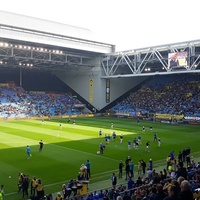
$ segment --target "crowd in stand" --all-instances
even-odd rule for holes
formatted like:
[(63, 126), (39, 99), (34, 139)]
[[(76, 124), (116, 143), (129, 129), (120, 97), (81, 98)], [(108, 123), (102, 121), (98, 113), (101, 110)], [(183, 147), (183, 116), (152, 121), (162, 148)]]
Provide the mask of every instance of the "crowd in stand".
[[(193, 160), (187, 161), (186, 157), (180, 155), (175, 156), (174, 151), (171, 151), (167, 159), (167, 163), (166, 167), (162, 170), (158, 172), (154, 168), (152, 159), (151, 158), (147, 164), (143, 159), (138, 162), (138, 170), (133, 171), (134, 167), (132, 158), (129, 156), (126, 157), (125, 162), (120, 161), (119, 166), (119, 179), (122, 178), (122, 175), (125, 175), (127, 181), (126, 184), (117, 185), (117, 177), (115, 173), (112, 174), (111, 179), (111, 187), (106, 189), (102, 189), (98, 191), (95, 191), (82, 194), (77, 193), (78, 188), (82, 180), (88, 180), (87, 171), (86, 172), (87, 167), (85, 167), (89, 161), (88, 159), (86, 165), (81, 165), (80, 171), (85, 178), (79, 180), (79, 174), (76, 180), (71, 179), (67, 184), (63, 184), (61, 191), (56, 194), (55, 200), (60, 200), (64, 199), (73, 200), (200, 200), (200, 162), (197, 163)], [(31, 195), (36, 198), (30, 198), (33, 199), (39, 199), (38, 194), (37, 187), (38, 181), (34, 176), (31, 182)], [(43, 195), (42, 199), (54, 200), (53, 199), (52, 195)], [(190, 153), (190, 147), (183, 149), (188, 156)], [(185, 164), (188, 167), (184, 167)], [(36, 190), (36, 192), (32, 191)]]
[[(183, 114), (189, 116), (200, 116), (200, 74), (181, 74), (177, 75), (170, 75), (154, 77), (145, 84), (138, 90), (112, 108), (111, 111), (118, 112), (128, 113), (132, 116), (137, 116), (138, 114), (153, 113), (176, 114)], [(20, 87), (0, 87), (0, 115), (5, 117), (36, 116), (50, 116), (67, 115), (75, 113), (81, 114), (73, 105), (77, 104), (81, 103), (75, 98), (68, 94), (64, 94), (60, 95), (56, 94), (46, 94), (45, 92), (31, 93), (25, 91)]]
[[(200, 162), (196, 163), (192, 160), (185, 168), (186, 162), (180, 161), (174, 166), (177, 169), (171, 170), (167, 167), (162, 171), (158, 172), (154, 169), (152, 164), (152, 169), (150, 169), (150, 164), (148, 168), (145, 172), (138, 172), (138, 179), (133, 180), (134, 175), (129, 172), (129, 177), (126, 185), (121, 185), (117, 187), (109, 189), (100, 190), (99, 192), (96, 191), (89, 193), (85, 196), (80, 198), (88, 200), (98, 200), (96, 199), (103, 200), (196, 200), (200, 199), (200, 191), (197, 189), (200, 188)], [(173, 158), (173, 152), (170, 152), (170, 162), (174, 163), (175, 155)], [(131, 158), (127, 156), (126, 162), (125, 160), (126, 165), (131, 163)]]
[(117, 112), (126, 112), (135, 117), (139, 113), (154, 113), (183, 114), (195, 116), (200, 116), (200, 83), (200, 75), (196, 74), (183, 74), (181, 75), (171, 75), (154, 77), (144, 85), (137, 91), (133, 93), (127, 98), (111, 109)]
[(0, 87), (0, 116), (1, 116), (6, 119), (6, 118), (13, 117), (13, 118), (20, 117), (18, 118), (26, 117), (39, 116), (37, 117), (46, 116), (50, 117), (53, 116), (60, 116), (65, 115), (80, 114), (80, 110), (79, 112), (74, 106), (76, 104), (80, 104), (80, 103), (77, 99), (72, 97), (72, 95), (68, 94), (46, 94), (45, 92), (41, 93), (30, 93), (26, 91), (22, 90), (24, 89), (20, 87)]

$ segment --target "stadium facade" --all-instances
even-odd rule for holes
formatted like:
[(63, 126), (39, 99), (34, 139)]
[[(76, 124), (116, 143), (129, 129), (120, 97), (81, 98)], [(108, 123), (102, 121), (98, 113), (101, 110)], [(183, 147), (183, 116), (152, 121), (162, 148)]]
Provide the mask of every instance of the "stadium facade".
[(117, 52), (115, 50), (115, 45), (106, 43), (95, 37), (94, 33), (87, 29), (25, 16), (6, 12), (0, 10), (0, 70), (2, 74), (14, 69), (19, 75), (19, 86), (24, 86), (24, 76), (23, 72), (27, 70), (34, 75), (34, 71), (41, 72), (46, 72), (54, 75), (71, 88), (85, 100), (90, 105), (90, 109), (100, 111), (105, 110), (112, 103), (134, 87), (146, 80), (149, 76), (186, 73), (198, 73), (200, 69), (200, 40), (188, 41), (180, 43), (163, 45)]

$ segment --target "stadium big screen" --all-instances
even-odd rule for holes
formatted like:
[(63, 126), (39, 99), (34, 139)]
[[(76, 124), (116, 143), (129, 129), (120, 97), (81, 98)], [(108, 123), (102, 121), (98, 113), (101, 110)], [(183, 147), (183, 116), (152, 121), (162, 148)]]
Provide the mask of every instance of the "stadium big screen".
[(189, 54), (185, 51), (181, 51), (183, 52), (179, 52), (169, 53), (168, 56), (168, 68), (186, 67), (185, 68), (187, 67), (187, 54)]

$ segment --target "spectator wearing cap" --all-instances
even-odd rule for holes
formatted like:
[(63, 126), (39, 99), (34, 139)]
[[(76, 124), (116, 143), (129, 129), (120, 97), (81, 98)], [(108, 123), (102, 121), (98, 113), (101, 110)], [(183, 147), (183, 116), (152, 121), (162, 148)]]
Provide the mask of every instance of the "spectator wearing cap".
[(63, 199), (60, 192), (58, 192), (56, 196), (55, 200), (62, 200)]
[(149, 164), (149, 169), (152, 170), (153, 170), (153, 162), (151, 158), (150, 157)]

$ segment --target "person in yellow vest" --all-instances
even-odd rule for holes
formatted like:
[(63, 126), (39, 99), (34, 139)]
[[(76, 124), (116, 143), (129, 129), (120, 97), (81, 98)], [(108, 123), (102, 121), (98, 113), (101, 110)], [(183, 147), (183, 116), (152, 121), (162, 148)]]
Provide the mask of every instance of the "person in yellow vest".
[(168, 171), (171, 175), (171, 173), (173, 170), (173, 169), (172, 165), (169, 165), (168, 167)]
[(55, 200), (62, 200), (63, 199), (60, 192), (58, 192), (56, 197)]
[(44, 197), (44, 193), (43, 186), (41, 180), (42, 179), (38, 179), (36, 184), (37, 198), (40, 199)]
[(0, 200), (3, 199), (1, 200), (5, 200), (4, 186), (5, 185), (1, 185), (0, 190), (0, 191), (2, 198), (0, 198)]
[(32, 180), (31, 181), (31, 196), (33, 196), (34, 198), (36, 191), (37, 180), (35, 176), (34, 176)]
[(171, 179), (168, 179), (164, 185), (163, 188), (163, 190), (168, 191), (168, 189), (172, 186)]
[(0, 190), (0, 200), (3, 200), (3, 196)]
[(171, 164), (171, 160), (170, 156), (171, 155), (167, 156), (166, 161), (166, 168), (168, 171), (168, 168)]
[(200, 190), (199, 192), (197, 188), (193, 193), (193, 199), (197, 200), (200, 199)]
[(142, 174), (142, 169), (141, 160), (139, 160), (138, 163), (138, 174)]

